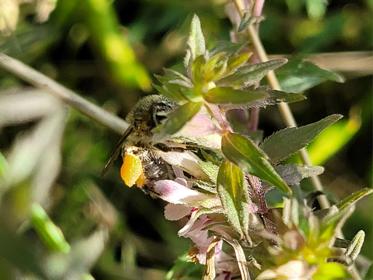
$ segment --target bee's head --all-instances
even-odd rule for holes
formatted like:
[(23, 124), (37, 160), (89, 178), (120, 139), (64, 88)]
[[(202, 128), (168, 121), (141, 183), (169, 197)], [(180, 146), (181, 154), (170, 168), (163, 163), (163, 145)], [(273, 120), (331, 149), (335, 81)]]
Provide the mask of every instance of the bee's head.
[(145, 97), (139, 101), (128, 115), (126, 119), (129, 123), (133, 125), (134, 129), (138, 135), (144, 137), (151, 136), (151, 130), (161, 123), (167, 116), (167, 114), (175, 108), (176, 104), (165, 97), (158, 95), (150, 95)]

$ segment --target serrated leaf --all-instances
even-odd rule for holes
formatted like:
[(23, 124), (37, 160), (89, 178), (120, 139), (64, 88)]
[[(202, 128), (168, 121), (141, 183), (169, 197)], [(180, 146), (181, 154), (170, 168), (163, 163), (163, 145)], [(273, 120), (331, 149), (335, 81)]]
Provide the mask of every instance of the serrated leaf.
[(334, 72), (327, 70), (323, 69), (312, 63), (308, 61), (301, 59), (294, 59), (289, 61), (289, 63), (276, 72), (278, 78), (281, 86), (282, 90), (290, 92), (301, 92), (318, 85), (319, 84), (326, 81), (344, 82), (344, 78), (340, 75)]
[(185, 101), (187, 100), (183, 94), (178, 90), (176, 85), (163, 85), (161, 86), (154, 84), (153, 83), (153, 87), (158, 91), (158, 93), (174, 101), (178, 102)]
[[(272, 90), (266, 87), (261, 87), (251, 90), (254, 92), (258, 92), (266, 93), (266, 96), (260, 99), (254, 100), (246, 104), (233, 104), (233, 102), (230, 104), (220, 104), (226, 110), (235, 109), (239, 109), (258, 108), (278, 104), (282, 102), (289, 103), (297, 102), (306, 99), (304, 95), (297, 93), (287, 93), (285, 92)], [(250, 91), (248, 88), (244, 91)]]
[(206, 50), (204, 35), (203, 35), (200, 21), (197, 15), (194, 15), (192, 21), (191, 20), (190, 32), (187, 44), (191, 54), (191, 57), (192, 61), (197, 57), (205, 54)]
[(217, 179), (219, 167), (211, 162), (209, 161), (200, 161), (199, 164), (204, 173), (206, 174), (211, 182), (215, 183)]
[(246, 172), (254, 175), (276, 187), (283, 192), (288, 194), (292, 194), (292, 191), (282, 178), (279, 175), (268, 161), (269, 159), (267, 155), (249, 139), (241, 135), (233, 133), (226, 133), (222, 138), (222, 151), (225, 156), (231, 161), (238, 165)]
[(173, 69), (167, 68), (164, 69), (165, 74), (163, 77), (167, 79), (168, 81), (177, 80), (181, 80), (185, 82), (186, 86), (191, 87), (193, 86), (189, 78), (185, 76), (179, 72)]
[(238, 90), (228, 87), (216, 87), (211, 89), (205, 94), (203, 96), (206, 101), (210, 103), (217, 104), (243, 104), (247, 105), (259, 99), (262, 99), (268, 96), (267, 92), (264, 90)]
[(223, 76), (231, 74), (233, 72), (238, 68), (244, 65), (248, 60), (251, 57), (252, 53), (246, 52), (236, 55), (230, 57), (227, 63), (227, 65), (226, 74)]
[(248, 28), (253, 22), (254, 18), (251, 13), (247, 12), (245, 12), (241, 20), (237, 29), (237, 32), (241, 32)]
[(291, 164), (288, 164), (284, 165), (279, 165), (275, 167), (275, 168), (278, 173), (285, 181), (288, 185), (292, 185), (294, 186), (299, 185), (301, 180), (305, 178), (322, 174), (324, 170), (324, 168), (320, 166), (302, 166)]
[(369, 188), (365, 188), (353, 193), (342, 200), (336, 205), (340, 211), (342, 211), (356, 203), (357, 201), (370, 194), (373, 192), (373, 189)]
[(245, 236), (247, 232), (248, 228), (248, 220), (249, 216), (248, 207), (249, 200), (247, 187), (244, 181), (244, 175), (240, 168), (236, 165), (229, 161), (225, 160), (221, 165), (219, 169), (217, 180), (217, 191), (225, 212), (228, 221), (241, 236)]
[(155, 140), (159, 140), (163, 139), (166, 135), (172, 135), (179, 131), (182, 127), (198, 113), (202, 106), (203, 102), (189, 102), (180, 106), (175, 110), (168, 114), (166, 121), (154, 129), (155, 135)]
[(272, 60), (265, 62), (254, 64), (249, 64), (238, 68), (236, 72), (223, 78), (216, 82), (218, 86), (228, 86), (241, 87), (245, 86), (246, 87), (254, 84), (261, 80), (269, 71), (276, 69), (283, 65), (287, 62), (287, 59), (275, 59), (277, 60)]
[(339, 120), (343, 116), (336, 114), (327, 117), (317, 122), (306, 125), (305, 126), (297, 127), (286, 128), (276, 132), (272, 135), (265, 139), (263, 143), (260, 146), (267, 155), (271, 158), (272, 162), (277, 163), (287, 158), (299, 150), (307, 145), (324, 129)]

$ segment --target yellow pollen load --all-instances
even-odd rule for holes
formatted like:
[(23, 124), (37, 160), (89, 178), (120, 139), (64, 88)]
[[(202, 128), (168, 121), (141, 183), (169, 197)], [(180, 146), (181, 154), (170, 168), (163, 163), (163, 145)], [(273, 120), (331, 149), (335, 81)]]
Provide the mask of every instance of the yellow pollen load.
[(131, 187), (136, 184), (138, 188), (139, 187), (142, 187), (145, 183), (145, 174), (144, 176), (141, 160), (138, 156), (135, 155), (130, 153), (126, 153), (123, 159), (123, 163), (121, 167), (120, 172), (121, 177), (125, 184), (129, 187)]

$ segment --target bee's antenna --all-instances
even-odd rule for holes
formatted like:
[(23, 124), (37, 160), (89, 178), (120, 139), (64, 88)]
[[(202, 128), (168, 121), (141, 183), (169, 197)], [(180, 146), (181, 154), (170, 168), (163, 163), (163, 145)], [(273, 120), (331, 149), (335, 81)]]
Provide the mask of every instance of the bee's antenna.
[(130, 125), (125, 131), (117, 143), (108, 160), (101, 172), (101, 176), (104, 176), (112, 165), (119, 155), (120, 154), (123, 142), (124, 142), (133, 130), (133, 125)]

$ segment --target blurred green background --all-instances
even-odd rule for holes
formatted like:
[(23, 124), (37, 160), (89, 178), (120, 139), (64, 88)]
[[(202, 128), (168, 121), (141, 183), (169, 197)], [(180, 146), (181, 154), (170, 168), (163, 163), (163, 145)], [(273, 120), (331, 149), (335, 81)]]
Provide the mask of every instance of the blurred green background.
[[(112, 169), (106, 177), (100, 177), (101, 169), (119, 136), (77, 112), (47, 98), (14, 76), (0, 70), (0, 176), (7, 177), (0, 186), (0, 279), (14, 279), (19, 275), (15, 267), (26, 273), (61, 279), (162, 279), (178, 257), (188, 250), (188, 241), (177, 237), (178, 225), (164, 219), (162, 202), (151, 199), (138, 190), (125, 188), (119, 177), (118, 166)], [(231, 25), (225, 14), (223, 0), (188, 1), (158, 0), (126, 1), (88, 0), (84, 1), (64, 0), (46, 0), (24, 3), (13, 0), (0, 0), (0, 51), (21, 60), (109, 111), (124, 117), (139, 97), (155, 92), (151, 85), (154, 73), (162, 73), (162, 68), (182, 62), (189, 21), (194, 12), (199, 15), (210, 47), (220, 40), (229, 40)], [(325, 165), (326, 171), (321, 178), (331, 199), (341, 198), (362, 187), (371, 187), (373, 170), (372, 161), (372, 76), (363, 69), (372, 68), (372, 60), (362, 61), (356, 65), (355, 56), (338, 54), (336, 66), (347, 79), (343, 84), (327, 82), (308, 91), (306, 101), (291, 106), (299, 124), (307, 124), (333, 113), (341, 113), (346, 117), (339, 123), (321, 135), (310, 147), (313, 162)], [(288, 0), (284, 1), (267, 1), (264, 11), (265, 20), (261, 22), (260, 35), (269, 54), (303, 55), (332, 52), (370, 51), (373, 45), (373, 1), (330, 1), (328, 6), (324, 0)], [(366, 242), (362, 252), (367, 257), (373, 260), (373, 199), (369, 197), (360, 203), (344, 229), (346, 237), (351, 238), (360, 228), (366, 232)], [(267, 135), (284, 126), (277, 109), (273, 107), (261, 112), (260, 126)], [(46, 218), (31, 206), (34, 201), (40, 203), (48, 213), (50, 218), (63, 231), (66, 241), (52, 227), (44, 229)], [(42, 236), (50, 228), (54, 232), (55, 241)], [(21, 103), (27, 96), (31, 103)], [(366, 279), (373, 279), (372, 269)]]

